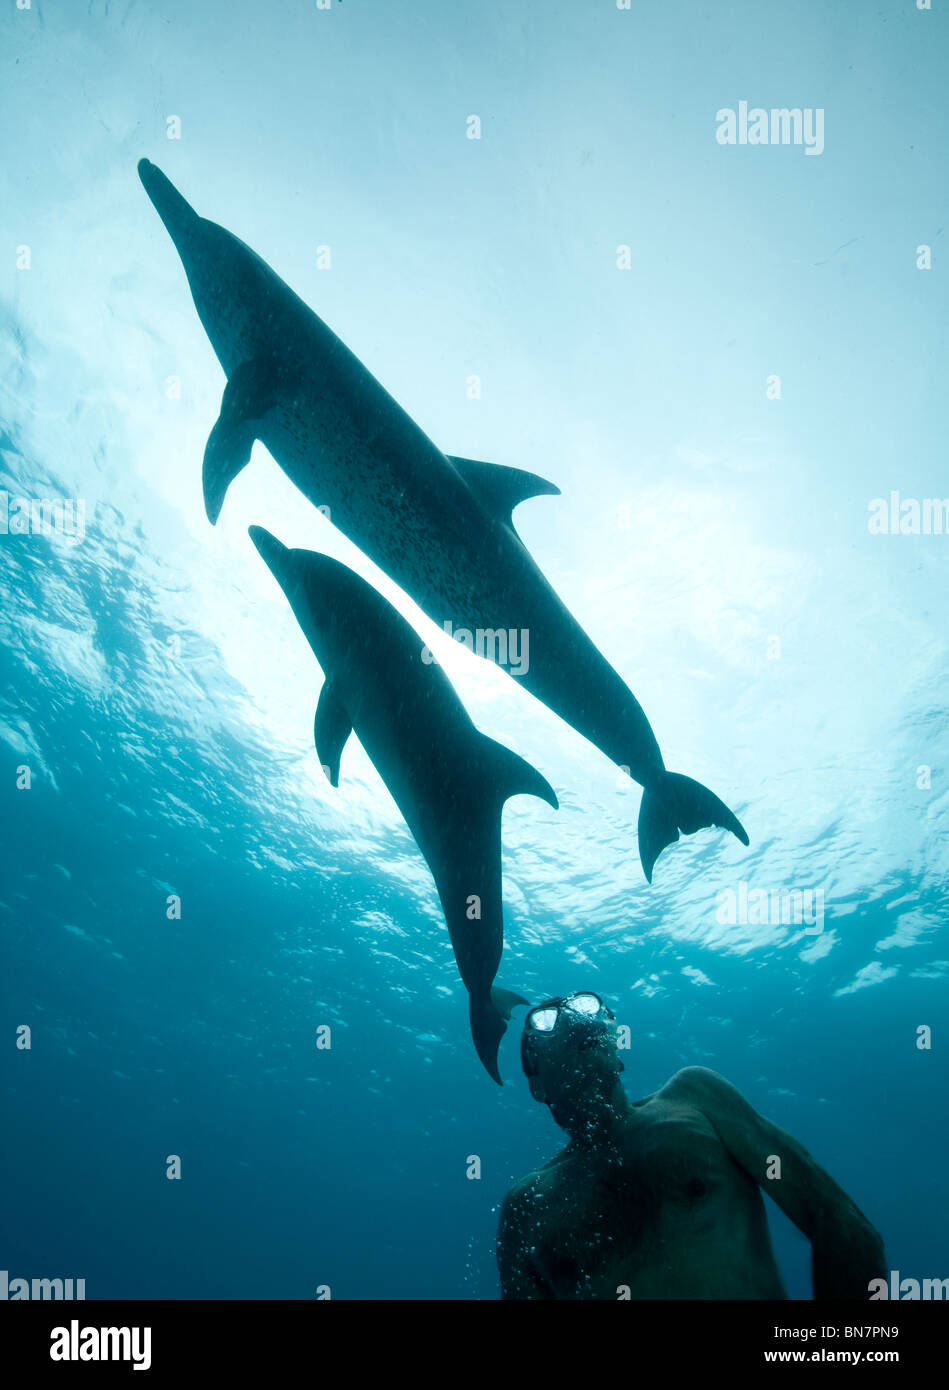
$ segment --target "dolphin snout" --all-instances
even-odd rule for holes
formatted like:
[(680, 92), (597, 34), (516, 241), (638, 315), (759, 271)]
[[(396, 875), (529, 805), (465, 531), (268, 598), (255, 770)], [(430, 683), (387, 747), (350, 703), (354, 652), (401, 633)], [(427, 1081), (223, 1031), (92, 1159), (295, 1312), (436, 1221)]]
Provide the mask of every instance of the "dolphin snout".
[(279, 577), (285, 557), (289, 554), (288, 548), (283, 545), (277, 538), (264, 528), (256, 525), (249, 528), (249, 535), (258, 552), (271, 570)]
[(151, 201), (176, 245), (179, 238), (199, 219), (196, 212), (157, 166), (143, 158), (137, 166), (140, 179)]

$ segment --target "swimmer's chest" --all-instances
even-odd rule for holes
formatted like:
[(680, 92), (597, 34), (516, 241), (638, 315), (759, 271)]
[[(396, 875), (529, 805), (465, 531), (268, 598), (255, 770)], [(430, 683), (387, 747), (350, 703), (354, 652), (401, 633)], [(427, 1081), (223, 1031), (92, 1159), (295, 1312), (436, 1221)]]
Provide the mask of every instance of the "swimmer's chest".
[(585, 1264), (612, 1249), (648, 1248), (686, 1225), (694, 1231), (715, 1226), (749, 1182), (733, 1163), (710, 1123), (696, 1110), (666, 1102), (650, 1102), (631, 1129), (618, 1159), (606, 1163), (599, 1155), (567, 1154), (552, 1172), (550, 1240), (547, 1244), (547, 1255), (567, 1254)]

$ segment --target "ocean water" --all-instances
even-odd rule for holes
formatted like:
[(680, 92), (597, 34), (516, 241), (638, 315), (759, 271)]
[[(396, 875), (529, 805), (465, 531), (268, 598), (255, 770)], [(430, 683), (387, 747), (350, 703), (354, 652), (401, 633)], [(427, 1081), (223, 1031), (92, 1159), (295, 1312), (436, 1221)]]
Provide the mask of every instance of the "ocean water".
[[(507, 1188), (563, 1142), (519, 1073), (516, 1020), (501, 1045), (502, 1091), (483, 1072), (469, 1040), (467, 1004), (429, 874), (392, 800), (354, 739), (336, 791), (322, 777), (311, 736), (322, 673), (246, 533), (250, 523), (343, 560), (378, 586), (430, 642), (479, 728), (531, 760), (558, 790), (560, 811), (517, 797), (504, 810), (505, 949), (498, 982), (532, 998), (594, 988), (632, 1030), (624, 1081), (639, 1098), (686, 1064), (711, 1066), (808, 1147), (884, 1234), (889, 1267), (916, 1278), (949, 1276), (946, 1025), (949, 726), (946, 720), (948, 534), (913, 533), (913, 504), (946, 497), (946, 12), (901, 5), (567, 3), (210, 3), (30, 3), (1, 16), (0, 492), (83, 502), (83, 536), (0, 534), (0, 815), (4, 1128), (0, 1266), (16, 1276), (85, 1278), (87, 1298), (391, 1298), (494, 1299), (496, 1212)], [(212, 529), (203, 514), (200, 462), (224, 384), (172, 245), (135, 175), (139, 157), (158, 163), (198, 210), (248, 242), (346, 342), (445, 452), (531, 469), (563, 490), (519, 509), (517, 528), (546, 575), (644, 705), (670, 767), (707, 783), (742, 817), (752, 845), (707, 830), (666, 850), (648, 887), (635, 850), (639, 787), (510, 679), (452, 642), (299, 495), (259, 443)], [(823, 112), (822, 144), (722, 144), (719, 113), (741, 104)], [(776, 1251), (791, 1297), (810, 1297), (808, 1242), (769, 1204)], [(811, 921), (737, 910), (762, 890), (807, 893)], [(904, 518), (904, 533), (879, 533), (880, 499)]]

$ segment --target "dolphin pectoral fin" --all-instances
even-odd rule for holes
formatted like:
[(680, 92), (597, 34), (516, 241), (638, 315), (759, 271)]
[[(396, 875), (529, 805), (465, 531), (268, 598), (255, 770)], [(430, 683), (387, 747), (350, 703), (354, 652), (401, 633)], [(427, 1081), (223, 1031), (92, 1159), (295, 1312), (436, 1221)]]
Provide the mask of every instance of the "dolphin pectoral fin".
[(450, 461), (461, 474), (465, 481), (491, 515), (505, 524), (512, 525), (512, 511), (519, 503), (535, 496), (546, 495), (560, 495), (560, 489), (553, 484), (529, 472), (506, 466), (452, 456), (448, 456)]
[(253, 433), (228, 423), (222, 412), (208, 439), (204, 455), (202, 475), (204, 501), (207, 517), (212, 525), (216, 524), (220, 514), (229, 484), (242, 470), (250, 460), (254, 438)]
[(558, 799), (553, 789), (544, 777), (529, 763), (504, 745), (482, 735), (484, 739), (484, 759), (490, 779), (498, 792), (501, 804), (511, 796), (520, 794), (533, 795), (542, 799), (554, 809), (559, 809)]
[(253, 361), (241, 363), (226, 382), (219, 416), (209, 436), (204, 454), (202, 479), (206, 513), (212, 525), (218, 520), (229, 485), (248, 463), (261, 419), (268, 407), (272, 372), (269, 362)]
[(697, 781), (682, 775), (664, 771), (658, 778), (645, 787), (639, 812), (638, 831), (640, 857), (647, 880), (651, 882), (655, 862), (662, 850), (679, 839), (679, 833), (691, 834), (701, 828), (716, 826), (729, 830), (745, 845), (749, 845), (749, 838), (739, 820), (717, 796)]
[(314, 737), (316, 749), (322, 766), (334, 788), (338, 786), (341, 754), (344, 746), (353, 728), (351, 720), (332, 683), (328, 678), (323, 685), (314, 720)]

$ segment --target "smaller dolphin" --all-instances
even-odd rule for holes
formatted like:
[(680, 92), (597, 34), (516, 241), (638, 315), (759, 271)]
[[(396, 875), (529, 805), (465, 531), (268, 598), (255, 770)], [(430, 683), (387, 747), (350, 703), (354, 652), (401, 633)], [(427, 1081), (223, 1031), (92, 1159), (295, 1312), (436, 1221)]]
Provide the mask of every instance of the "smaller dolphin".
[(417, 633), (375, 589), (340, 562), (320, 553), (285, 547), (265, 529), (254, 526), (248, 534), (279, 583), (325, 675), (314, 724), (316, 751), (333, 787), (338, 786), (341, 753), (350, 733), (355, 732), (403, 815), (433, 875), (463, 983), (469, 993), (470, 1026), (476, 1050), (487, 1071), (500, 1086), (496, 1054), (513, 1006), (529, 1001), (493, 985), (503, 947), (501, 876), (501, 817), (504, 801), (519, 793), (536, 795), (557, 809), (557, 796), (542, 775), (522, 758), (477, 730), (440, 666), (422, 660), (424, 645)]

